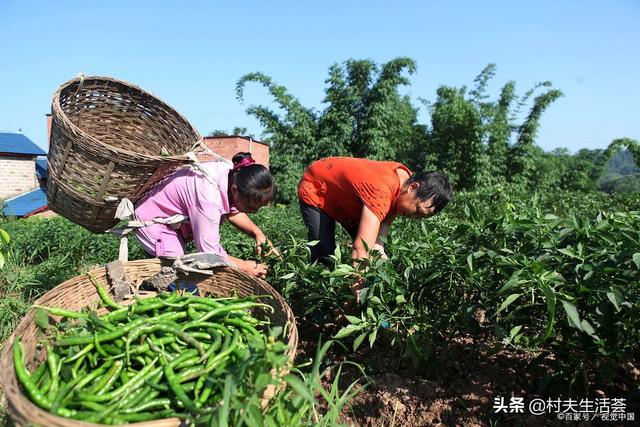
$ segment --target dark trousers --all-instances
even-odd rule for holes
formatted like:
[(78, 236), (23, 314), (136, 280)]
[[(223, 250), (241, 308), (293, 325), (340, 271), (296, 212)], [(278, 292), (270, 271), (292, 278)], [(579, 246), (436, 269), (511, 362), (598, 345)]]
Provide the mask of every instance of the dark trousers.
[[(318, 207), (312, 206), (300, 201), (300, 209), (302, 217), (308, 231), (308, 241), (318, 241), (317, 244), (311, 247), (311, 261), (321, 260), (329, 255), (333, 254), (336, 248), (335, 237), (335, 230), (336, 222)], [(353, 239), (356, 236), (357, 230), (346, 230)]]

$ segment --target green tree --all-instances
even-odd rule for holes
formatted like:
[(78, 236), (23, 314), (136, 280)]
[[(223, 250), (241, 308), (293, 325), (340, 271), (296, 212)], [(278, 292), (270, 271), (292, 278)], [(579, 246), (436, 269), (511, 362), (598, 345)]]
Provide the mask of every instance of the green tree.
[[(400, 57), (379, 66), (371, 60), (348, 60), (330, 67), (323, 101), (325, 108), (321, 111), (305, 107), (283, 87), (261, 72), (244, 75), (237, 83), (237, 97), (243, 103), (245, 86), (249, 83), (256, 83), (266, 88), (272, 97), (275, 108), (251, 105), (247, 110), (248, 114), (255, 116), (264, 128), (265, 141), (271, 144), (271, 164), (279, 189), (279, 201), (290, 202), (296, 199), (296, 186), (305, 167), (318, 158), (341, 155), (400, 161), (412, 168), (427, 168), (441, 170), (447, 174), (456, 189), (470, 189), (506, 181), (513, 181), (528, 187), (559, 185), (558, 164), (569, 160), (546, 155), (534, 143), (542, 114), (562, 93), (547, 82), (539, 83), (518, 99), (513, 80), (504, 85), (496, 102), (489, 99), (487, 88), (496, 71), (496, 64), (490, 64), (475, 78), (472, 90), (443, 85), (438, 88), (435, 102), (428, 105), (430, 124), (420, 124), (417, 120), (417, 110), (408, 96), (400, 95), (399, 88), (410, 84), (408, 77), (416, 72), (416, 63), (409, 58)], [(517, 124), (521, 109), (532, 104), (521, 124)], [(541, 87), (547, 89), (533, 98)], [(538, 173), (540, 168), (546, 168), (543, 174)]]
[(491, 182), (503, 182), (508, 175), (508, 156), (510, 148), (510, 139), (512, 131), (509, 116), (512, 105), (516, 97), (515, 92), (515, 82), (510, 81), (503, 86), (497, 103), (492, 110), (493, 113), (487, 126), (488, 139), (487, 144), (487, 153), (489, 158), (488, 169)]
[[(518, 100), (514, 81), (509, 81), (502, 87), (498, 101), (489, 100), (487, 88), (496, 71), (495, 64), (488, 64), (474, 80), (474, 88), (467, 93), (466, 87), (458, 88), (446, 86), (438, 87), (436, 102), (429, 106), (431, 115), (431, 126), (426, 128), (428, 136), (420, 141), (426, 145), (420, 150), (424, 162), (446, 172), (456, 189), (470, 189), (507, 181), (514, 181), (526, 187), (542, 186), (542, 175), (545, 182), (554, 180), (554, 167), (550, 165), (551, 157), (545, 158), (541, 149), (534, 144), (542, 113), (562, 94), (559, 90), (550, 89), (534, 98), (529, 112), (520, 125), (516, 124), (522, 108), (530, 104), (530, 100), (539, 88), (549, 88), (552, 83), (546, 82), (538, 84), (528, 91)], [(547, 168), (548, 173), (540, 175), (539, 168)]]
[(246, 127), (241, 127), (235, 126), (231, 132), (230, 132), (223, 130), (217, 129), (212, 131), (208, 133), (208, 136), (216, 137), (223, 136), (239, 135), (244, 136), (248, 136), (253, 137), (253, 135), (249, 134), (248, 135), (248, 131)]
[(278, 190), (278, 201), (286, 203), (293, 202), (296, 198), (296, 187), (304, 168), (311, 158), (316, 154), (318, 127), (318, 114), (312, 109), (304, 107), (297, 99), (290, 95), (284, 86), (277, 85), (271, 78), (261, 73), (253, 73), (243, 76), (237, 83), (236, 90), (237, 98), (243, 103), (245, 85), (250, 82), (258, 83), (268, 90), (277, 106), (283, 113), (281, 114), (265, 106), (251, 106), (247, 109), (247, 113), (257, 118), (262, 125), (266, 136), (265, 141), (270, 144), (270, 168), (275, 177)]
[(447, 174), (453, 186), (458, 189), (469, 189), (474, 187), (481, 172), (482, 158), (484, 151), (482, 140), (483, 127), (481, 114), (473, 102), (465, 98), (465, 88), (458, 89), (442, 85), (437, 91), (437, 99), (432, 108), (431, 118), (432, 122), (430, 144), (431, 149), (436, 155), (432, 161), (436, 169), (440, 170)]
[(398, 91), (399, 86), (410, 84), (404, 73), (411, 74), (415, 72), (416, 66), (412, 59), (400, 57), (378, 67), (374, 62), (367, 60), (349, 60), (340, 65), (336, 64), (330, 66), (324, 102), (327, 107), (321, 112), (305, 107), (282, 86), (275, 84), (271, 78), (261, 73), (253, 73), (243, 76), (237, 83), (237, 97), (242, 102), (244, 98), (244, 87), (250, 82), (260, 84), (269, 91), (277, 108), (277, 112), (265, 106), (249, 106), (247, 113), (256, 117), (263, 126), (267, 141), (271, 146), (271, 168), (276, 178), (279, 189), (279, 201), (290, 202), (296, 200), (295, 189), (305, 167), (318, 158), (341, 155), (403, 161), (409, 158), (414, 146), (412, 140), (416, 135), (417, 112), (407, 96), (401, 96)]
[(629, 151), (632, 155), (637, 166), (640, 162), (640, 143), (636, 140), (629, 138), (624, 138), (619, 138), (612, 141), (607, 148), (604, 153), (606, 159), (609, 160), (618, 152), (625, 149)]
[(584, 152), (581, 154), (571, 155), (566, 148), (559, 148), (547, 153), (537, 153), (538, 159), (536, 166), (536, 176), (532, 183), (536, 189), (552, 189), (574, 191), (592, 191), (597, 189), (597, 184), (600, 174), (594, 170), (600, 170), (591, 157)]
[(605, 168), (606, 172), (602, 178), (599, 186), (600, 190), (610, 193), (617, 192), (636, 192), (640, 191), (640, 169), (638, 165), (640, 158), (640, 143), (634, 139), (628, 138), (619, 138), (612, 141), (602, 155), (606, 160)]
[[(511, 181), (523, 184), (529, 187), (535, 187), (537, 174), (536, 165), (537, 161), (540, 157), (541, 151), (535, 144), (535, 140), (540, 124), (540, 118), (544, 111), (556, 100), (563, 95), (561, 91), (556, 89), (549, 89), (549, 90), (535, 97), (531, 108), (523, 123), (519, 127), (517, 131), (517, 140), (509, 152), (508, 160), (509, 162), (509, 176)], [(533, 90), (542, 87), (551, 87), (551, 82), (545, 82), (537, 85), (532, 91), (530, 91), (525, 94), (525, 99), (529, 97)]]

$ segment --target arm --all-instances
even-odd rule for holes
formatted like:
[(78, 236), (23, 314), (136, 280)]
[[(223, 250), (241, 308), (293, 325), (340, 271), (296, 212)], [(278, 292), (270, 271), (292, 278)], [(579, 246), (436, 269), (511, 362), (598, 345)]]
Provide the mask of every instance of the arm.
[(250, 260), (243, 260), (239, 258), (228, 256), (228, 260), (236, 265), (239, 270), (252, 275), (262, 278), (266, 277), (268, 271), (267, 266), (256, 261)]
[(269, 252), (279, 256), (279, 253), (273, 246), (259, 227), (251, 220), (247, 214), (240, 212), (228, 215), (228, 220), (238, 229), (249, 236), (255, 238), (256, 244), (256, 251), (258, 255), (261, 255), (261, 244), (267, 243), (271, 249)]
[(263, 242), (266, 241), (266, 237), (260, 228), (250, 219), (248, 215), (242, 212), (236, 212), (228, 215), (228, 220), (238, 229), (249, 236), (255, 238), (257, 242), (259, 239)]
[(368, 258), (367, 247), (373, 249), (378, 238), (381, 227), (381, 220), (366, 206), (364, 206), (362, 212), (357, 234), (354, 240), (352, 255), (352, 259), (356, 260)]
[(375, 245), (373, 249), (379, 251), (384, 259), (386, 259), (386, 255), (384, 249), (384, 243), (383, 239), (388, 235), (389, 229), (395, 218), (395, 216), (391, 216), (382, 221), (378, 234)]
[(387, 237), (390, 228), (395, 218), (395, 216), (391, 216), (387, 218), (381, 222), (381, 223), (380, 227), (376, 241), (376, 246), (379, 245), (380, 247), (384, 247), (384, 243), (383, 239)]
[(197, 251), (215, 253), (235, 264), (239, 270), (258, 277), (265, 277), (267, 270), (266, 266), (251, 260), (244, 260), (234, 257), (228, 255), (220, 243), (220, 237), (219, 230), (221, 214), (211, 209), (209, 215), (205, 215), (200, 209), (194, 208), (189, 215), (192, 227), (195, 244)]

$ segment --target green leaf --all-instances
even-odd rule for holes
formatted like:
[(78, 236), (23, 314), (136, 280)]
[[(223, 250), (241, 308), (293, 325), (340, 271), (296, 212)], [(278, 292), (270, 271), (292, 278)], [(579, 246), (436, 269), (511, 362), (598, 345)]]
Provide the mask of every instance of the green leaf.
[(265, 418), (268, 427), (280, 427), (278, 423), (273, 417), (273, 416), (267, 414)]
[(363, 320), (360, 318), (355, 316), (349, 315), (345, 315), (345, 318), (352, 324), (357, 324), (355, 325), (362, 323)]
[(583, 259), (577, 255), (571, 251), (571, 250), (568, 246), (567, 248), (557, 249), (559, 252), (567, 256), (577, 259)]
[(261, 391), (271, 383), (271, 376), (269, 373), (265, 373), (263, 372), (258, 375), (254, 383), (254, 386), (256, 390)]
[(511, 329), (509, 335), (512, 340), (518, 333), (519, 333), (522, 328), (522, 325), (517, 325)]
[(366, 313), (368, 318), (369, 318), (375, 321), (376, 317), (372, 308), (373, 307), (367, 307)]
[(638, 269), (640, 269), (640, 253), (634, 253), (632, 257), (632, 259)]
[(611, 287), (609, 292), (606, 293), (606, 295), (609, 300), (614, 306), (617, 312), (621, 311), (621, 306), (624, 302), (624, 299), (622, 295), (618, 289), (614, 287)]
[(5, 261), (4, 255), (0, 252), (0, 269), (2, 269), (4, 265)]
[(547, 329), (545, 334), (544, 339), (545, 340), (551, 336), (553, 329), (555, 321), (556, 311), (556, 297), (554, 291), (547, 285), (543, 285), (542, 288), (545, 298), (547, 304), (548, 318)]
[(306, 384), (296, 376), (292, 374), (288, 374), (283, 379), (301, 396), (310, 403), (314, 403), (314, 396), (309, 390)]
[(518, 298), (523, 294), (518, 293), (517, 294), (513, 294), (508, 296), (503, 302), (499, 308), (496, 313), (496, 315), (506, 308)]
[(10, 240), (10, 237), (8, 233), (4, 230), (0, 228), (0, 239), (1, 243), (5, 244), (5, 245), (9, 244)]
[(526, 282), (526, 280), (520, 279), (519, 275), (516, 273), (514, 273), (507, 282), (502, 287), (497, 293), (501, 294), (505, 292), (511, 288), (518, 285), (522, 284)]
[(35, 318), (35, 322), (37, 326), (44, 330), (46, 330), (49, 326), (49, 317), (47, 311), (41, 308), (37, 308), (39, 309), (36, 309)]
[(368, 334), (366, 332), (362, 334), (360, 334), (354, 341), (353, 348), (354, 352), (361, 344)]
[(362, 327), (360, 326), (355, 325), (351, 324), (339, 330), (333, 337), (334, 339), (338, 339), (343, 338), (352, 334), (362, 329)]
[(404, 295), (397, 295), (395, 299), (397, 304), (401, 304), (406, 303), (406, 299), (405, 299)]
[(377, 329), (374, 329), (369, 335), (369, 340), (370, 348), (372, 348), (377, 336)]
[(580, 317), (576, 307), (573, 303), (565, 300), (561, 300), (564, 309), (567, 315), (568, 319), (569, 325), (577, 329), (582, 330)]
[(334, 255), (339, 262), (341, 259), (341, 255), (340, 246), (338, 245), (336, 245), (336, 247), (334, 251)]
[(292, 272), (280, 277), (279, 280), (288, 280), (294, 277), (295, 273), (293, 272)]
[(269, 329), (269, 336), (274, 336), (272, 337), (277, 338), (279, 337), (283, 334), (284, 330), (285, 329), (281, 326), (275, 326), (270, 328)]
[(581, 322), (581, 329), (589, 335), (594, 338), (599, 339), (594, 329), (589, 322), (585, 319), (584, 318)]
[(265, 425), (265, 422), (261, 410), (256, 405), (252, 404), (248, 408), (248, 414), (251, 416), (245, 418), (245, 422), (251, 427), (261, 427)]
[(375, 296), (373, 296), (366, 301), (369, 303), (371, 303), (377, 305), (381, 305), (382, 303), (382, 302), (379, 297)]

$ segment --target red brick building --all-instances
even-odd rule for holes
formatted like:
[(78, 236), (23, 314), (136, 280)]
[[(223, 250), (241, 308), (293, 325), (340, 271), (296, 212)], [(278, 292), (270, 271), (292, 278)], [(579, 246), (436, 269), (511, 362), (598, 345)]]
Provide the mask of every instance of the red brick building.
[[(269, 167), (269, 145), (260, 141), (254, 139), (250, 137), (237, 135), (229, 136), (210, 136), (204, 137), (205, 144), (215, 153), (229, 160), (238, 152), (250, 152), (256, 163)], [(198, 155), (200, 161), (215, 160), (215, 157), (211, 155)]]

